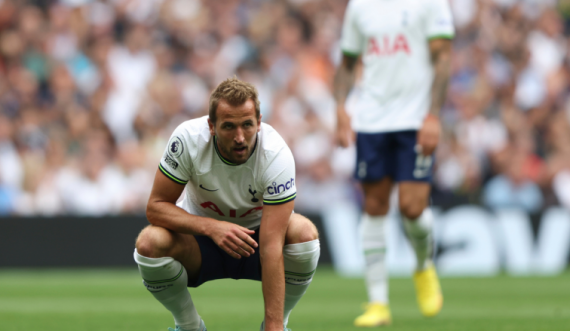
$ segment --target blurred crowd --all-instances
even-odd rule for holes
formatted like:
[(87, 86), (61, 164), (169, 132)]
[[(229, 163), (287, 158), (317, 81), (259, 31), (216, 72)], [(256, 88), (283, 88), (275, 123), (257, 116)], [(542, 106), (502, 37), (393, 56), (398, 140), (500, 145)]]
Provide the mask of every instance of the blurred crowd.
[[(206, 115), (210, 91), (222, 80), (234, 75), (255, 85), (260, 93), (263, 121), (273, 125), (290, 145), (296, 159), (298, 192), (297, 209), (317, 212), (338, 200), (359, 201), (358, 187), (351, 178), (354, 165), (354, 149), (339, 149), (335, 141), (335, 106), (331, 91), (333, 75), (340, 59), (339, 41), (346, 0), (41, 0), (0, 0), (0, 214), (31, 215), (73, 215), (143, 214), (160, 157), (175, 126), (186, 120)], [(533, 213), (552, 205), (570, 206), (570, 69), (566, 16), (570, 11), (566, 1), (532, 0), (450, 0), (457, 28), (448, 100), (441, 114), (443, 131), (434, 176), (434, 200), (436, 204), (481, 203), (492, 208), (515, 206)], [(357, 85), (348, 101), (348, 109), (360, 92)]]

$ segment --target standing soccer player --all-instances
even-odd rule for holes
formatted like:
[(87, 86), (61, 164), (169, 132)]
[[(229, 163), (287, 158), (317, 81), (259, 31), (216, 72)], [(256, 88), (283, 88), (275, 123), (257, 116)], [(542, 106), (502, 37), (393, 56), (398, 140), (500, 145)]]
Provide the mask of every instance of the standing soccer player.
[[(438, 279), (431, 257), (433, 252), (432, 232), (432, 214), (428, 208), (433, 157), (440, 133), (439, 111), (444, 103), (450, 68), (451, 40), (454, 35), (451, 13), (447, 0), (351, 0), (348, 5), (344, 19), (341, 43), (343, 54), (342, 62), (335, 76), (334, 93), (337, 104), (338, 134), (339, 145), (347, 148), (356, 136), (357, 160), (355, 175), (362, 185), (365, 197), (362, 221), (362, 242), (366, 263), (366, 281), (369, 299), (366, 312), (355, 320), (355, 326), (368, 327), (391, 324), (391, 315), (388, 304), (387, 273), (385, 265), (385, 220), (389, 207), (390, 192), (395, 182), (399, 187), (399, 208), (404, 220), (404, 227), (416, 255), (417, 263), (414, 279), (420, 311), (426, 316), (436, 316), (442, 308), (443, 299)], [(355, 66), (360, 56), (363, 63), (362, 95), (358, 101), (352, 124), (344, 105), (355, 80)]]
[[(291, 151), (278, 133), (270, 126), (261, 122), (260, 108), (257, 91), (252, 85), (234, 78), (223, 81), (210, 96), (209, 115), (182, 123), (172, 134), (157, 170), (147, 209), (147, 216), (151, 224), (142, 231), (137, 240), (134, 255), (146, 288), (172, 313), (176, 326), (176, 331), (206, 331), (205, 325), (195, 308), (187, 287), (196, 287), (207, 281), (224, 278), (261, 280), (265, 306), (265, 318), (261, 325), (261, 330), (283, 331), (286, 327), (290, 313), (310, 284), (317, 265), (320, 249), (317, 230), (309, 220), (292, 212), (296, 195), (295, 166)], [(182, 202), (177, 207), (176, 202), (186, 187), (186, 192)]]

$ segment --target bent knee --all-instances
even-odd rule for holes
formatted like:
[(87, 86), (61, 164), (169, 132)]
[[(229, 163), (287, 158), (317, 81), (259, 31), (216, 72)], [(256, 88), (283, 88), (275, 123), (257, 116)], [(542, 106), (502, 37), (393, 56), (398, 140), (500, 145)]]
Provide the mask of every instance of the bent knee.
[(298, 214), (293, 214), (287, 231), (286, 238), (286, 244), (291, 244), (302, 243), (312, 241), (318, 239), (319, 237), (318, 231), (316, 227), (310, 220), (305, 217)]
[(136, 248), (138, 253), (143, 256), (155, 258), (167, 256), (174, 246), (174, 239), (172, 233), (167, 229), (157, 226), (149, 225), (141, 231), (136, 241)]

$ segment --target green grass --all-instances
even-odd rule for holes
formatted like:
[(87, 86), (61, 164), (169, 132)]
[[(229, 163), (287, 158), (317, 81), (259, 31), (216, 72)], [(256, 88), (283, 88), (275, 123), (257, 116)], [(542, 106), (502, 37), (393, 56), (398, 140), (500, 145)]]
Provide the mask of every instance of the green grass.
[[(0, 270), (0, 331), (78, 331), (119, 330), (164, 331), (173, 324), (171, 316), (143, 287), (136, 269), (123, 270)], [(389, 330), (550, 330), (570, 330), (570, 273), (556, 277), (529, 278), (501, 276), (492, 278), (443, 278), (442, 283), (445, 296), (444, 311), (434, 319), (422, 319), (416, 306), (412, 282), (408, 279), (391, 279), (391, 305), (394, 321)], [(358, 315), (366, 295), (362, 279), (344, 279), (337, 276), (329, 269), (321, 268), (317, 272), (310, 289), (293, 312), (289, 325), (294, 331), (343, 331), (358, 330), (351, 325), (354, 317)], [(196, 305), (210, 331), (257, 331), (263, 316), (263, 303), (260, 284), (256, 282), (225, 280), (207, 283), (200, 288), (191, 291)]]

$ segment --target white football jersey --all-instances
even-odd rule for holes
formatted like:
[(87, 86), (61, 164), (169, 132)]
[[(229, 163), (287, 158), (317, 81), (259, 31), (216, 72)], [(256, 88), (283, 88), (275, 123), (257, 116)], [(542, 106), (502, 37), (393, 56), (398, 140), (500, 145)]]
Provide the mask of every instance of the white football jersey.
[(352, 125), (356, 132), (380, 132), (419, 129), (430, 105), (430, 94), (433, 77), (433, 71), (430, 59), (428, 40), (438, 38), (453, 38), (454, 30), (450, 7), (447, 0), (351, 0), (347, 7), (343, 24), (341, 47), (344, 54), (351, 56), (362, 56), (363, 66), (362, 94), (357, 102)]
[(296, 196), (295, 169), (293, 155), (283, 139), (270, 125), (261, 122), (261, 129), (257, 136), (256, 144), (251, 156), (244, 164), (236, 165), (223, 158), (218, 150), (215, 137), (211, 136), (206, 116), (187, 121), (179, 125), (172, 134), (159, 166), (161, 172), (175, 182), (186, 186), (184, 199), (178, 206), (192, 214), (227, 221), (252, 229), (259, 227), (262, 213), (263, 205), (273, 205), (285, 203), (294, 200)]

